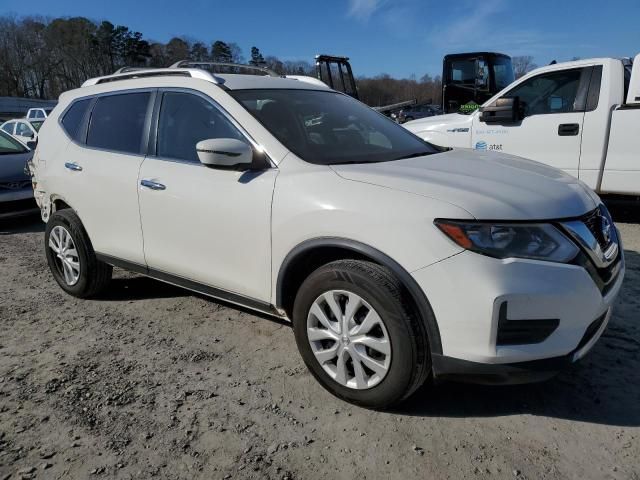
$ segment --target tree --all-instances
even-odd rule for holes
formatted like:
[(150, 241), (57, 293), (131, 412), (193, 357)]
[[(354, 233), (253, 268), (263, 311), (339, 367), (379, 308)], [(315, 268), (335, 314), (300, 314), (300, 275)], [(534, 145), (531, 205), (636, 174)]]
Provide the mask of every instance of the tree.
[(232, 53), (229, 45), (222, 41), (218, 40), (213, 43), (211, 50), (211, 57), (212, 61), (216, 62), (225, 63), (232, 63)]
[[(107, 21), (97, 23), (83, 17), (55, 18), (0, 16), (0, 96), (36, 97), (46, 99), (58, 98), (63, 91), (79, 87), (88, 78), (107, 75), (124, 66), (166, 67), (179, 60), (207, 61), (213, 59), (219, 62), (243, 63), (242, 52), (237, 43), (217, 41), (207, 49), (207, 43), (182, 37), (174, 37), (166, 43), (149, 41), (139, 32), (133, 31), (122, 25), (115, 25)], [(366, 103), (375, 106), (415, 99), (419, 102), (439, 102), (441, 95), (441, 82), (439, 77), (431, 78), (428, 74), (419, 79), (397, 79), (385, 74), (374, 78), (358, 78), (359, 97)], [(308, 61), (283, 61), (274, 56), (265, 57), (255, 45), (251, 50), (249, 64), (268, 67), (282, 74), (315, 76), (315, 66)], [(530, 59), (528, 69), (533, 68)]]
[(190, 53), (190, 48), (188, 43), (182, 38), (174, 37), (167, 44), (165, 50), (166, 59), (168, 64), (168, 66), (181, 60), (189, 59)]
[(523, 76), (530, 71), (538, 67), (533, 62), (533, 56), (515, 56), (511, 58), (514, 71), (515, 79), (519, 78)]
[(190, 55), (189, 56), (191, 60), (204, 62), (209, 60), (209, 52), (207, 46), (202, 42), (199, 41), (192, 44), (190, 51)]
[(231, 42), (227, 44), (229, 48), (231, 55), (231, 63), (244, 64), (246, 59), (244, 58), (242, 50), (236, 42)]
[(256, 66), (263, 66), (265, 65), (265, 61), (260, 51), (257, 47), (253, 46), (252, 48), (251, 46), (251, 58), (249, 62), (249, 64)]

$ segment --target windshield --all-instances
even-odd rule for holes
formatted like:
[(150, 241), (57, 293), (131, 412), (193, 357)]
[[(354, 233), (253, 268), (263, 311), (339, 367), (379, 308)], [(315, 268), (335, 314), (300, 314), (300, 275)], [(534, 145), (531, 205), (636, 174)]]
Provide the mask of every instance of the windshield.
[(515, 80), (511, 59), (503, 57), (496, 57), (493, 62), (493, 68), (495, 80), (496, 92), (501, 90), (508, 86)]
[(22, 144), (3, 131), (0, 131), (0, 155), (7, 154), (16, 154), (25, 153), (27, 150)]
[(437, 150), (402, 127), (351, 97), (329, 91), (270, 89), (238, 90), (229, 92), (236, 99), (284, 145), (302, 159), (311, 163), (327, 165), (351, 163), (385, 162), (435, 153)]

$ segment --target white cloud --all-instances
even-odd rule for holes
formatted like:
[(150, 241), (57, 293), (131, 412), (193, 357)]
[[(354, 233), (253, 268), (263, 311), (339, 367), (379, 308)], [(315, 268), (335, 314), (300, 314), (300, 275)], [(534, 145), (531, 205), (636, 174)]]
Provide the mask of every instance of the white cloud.
[(361, 21), (366, 21), (380, 8), (383, 3), (383, 0), (348, 0), (349, 6), (348, 15), (357, 19)]

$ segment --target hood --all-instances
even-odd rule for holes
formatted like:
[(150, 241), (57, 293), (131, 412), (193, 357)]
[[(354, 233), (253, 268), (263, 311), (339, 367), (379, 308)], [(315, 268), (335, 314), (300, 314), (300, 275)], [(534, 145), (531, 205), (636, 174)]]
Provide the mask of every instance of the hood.
[(33, 151), (20, 154), (0, 154), (0, 183), (7, 182), (18, 182), (30, 180), (30, 177), (24, 173), (26, 162), (32, 157)]
[(447, 114), (427, 117), (407, 122), (402, 125), (409, 130), (415, 133), (426, 130), (436, 129), (445, 131), (446, 129), (450, 129), (458, 127), (470, 127), (472, 122), (473, 115), (471, 114), (467, 115), (458, 113)]
[(413, 133), (429, 142), (439, 146), (450, 147), (471, 148), (471, 131), (474, 114), (467, 115), (456, 113), (443, 115), (430, 117), (405, 123), (403, 126)]
[(350, 180), (368, 183), (433, 198), (453, 204), (464, 209), (477, 219), (496, 220), (545, 220), (579, 216), (595, 208), (596, 204), (591, 193), (584, 183), (557, 169), (532, 161), (493, 152), (478, 152), (466, 149), (455, 149), (450, 151), (406, 160), (366, 164), (336, 165), (332, 167), (340, 177)]

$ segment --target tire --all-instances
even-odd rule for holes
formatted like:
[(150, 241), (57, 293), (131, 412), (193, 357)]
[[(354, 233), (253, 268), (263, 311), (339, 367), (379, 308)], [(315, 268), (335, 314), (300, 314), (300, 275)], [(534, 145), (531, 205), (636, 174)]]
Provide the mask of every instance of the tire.
[[(111, 266), (97, 259), (89, 238), (78, 216), (71, 209), (64, 209), (54, 213), (47, 223), (45, 234), (45, 250), (48, 264), (54, 278), (63, 290), (73, 296), (80, 298), (94, 297), (105, 289), (111, 280), (112, 272)], [(66, 272), (63, 259), (53, 250), (66, 242), (66, 233), (70, 238), (69, 247), (61, 255), (68, 260)], [(77, 272), (67, 268), (72, 263), (77, 266)], [(70, 277), (66, 275), (70, 272)]]
[[(310, 371), (323, 387), (336, 396), (351, 403), (373, 409), (386, 409), (404, 400), (423, 384), (431, 370), (431, 359), (425, 330), (403, 286), (388, 269), (372, 262), (352, 260), (339, 260), (320, 267), (304, 281), (298, 291), (293, 307), (293, 324), (296, 343), (304, 361)], [(335, 328), (340, 322), (330, 322), (327, 328), (321, 317), (324, 312), (326, 321), (337, 318), (328, 302), (332, 299), (337, 300), (334, 304), (347, 320), (338, 333), (328, 327)], [(347, 307), (352, 300), (355, 305), (361, 305), (350, 322)], [(372, 309), (374, 314), (370, 318), (379, 318), (379, 322), (365, 335), (364, 326), (373, 324), (368, 319)], [(322, 363), (334, 350), (340, 352), (335, 359)], [(370, 368), (372, 359), (376, 360), (375, 371)], [(386, 373), (380, 374), (383, 369), (381, 365), (386, 366)], [(381, 352), (388, 348), (389, 356)], [(368, 345), (376, 345), (373, 350)]]

